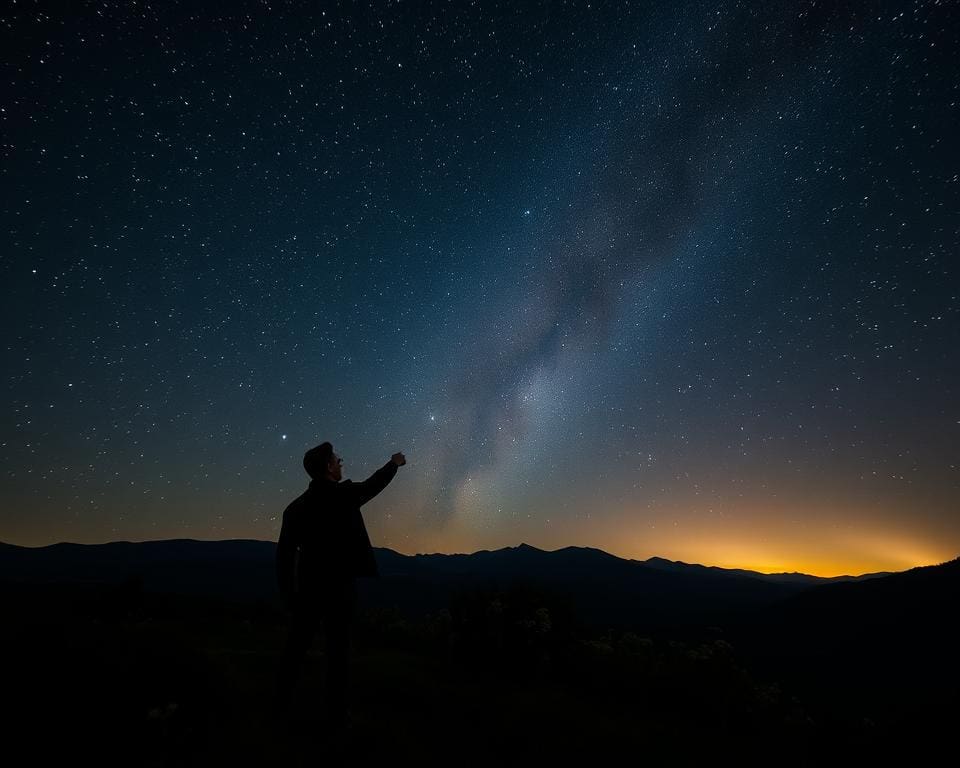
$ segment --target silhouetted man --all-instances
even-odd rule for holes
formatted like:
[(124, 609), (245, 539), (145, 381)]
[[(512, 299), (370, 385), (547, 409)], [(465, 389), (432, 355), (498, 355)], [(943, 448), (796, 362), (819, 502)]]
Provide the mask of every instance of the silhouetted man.
[(342, 461), (328, 441), (306, 452), (302, 464), (312, 479), (307, 490), (290, 504), (284, 512), (276, 559), (279, 584), (291, 610), (291, 622), (287, 645), (280, 665), (277, 696), (281, 708), (289, 703), (293, 695), (300, 669), (320, 623), (323, 627), (326, 663), (326, 712), (329, 725), (340, 730), (345, 724), (347, 709), (350, 633), (356, 601), (356, 576), (377, 576), (377, 566), (360, 508), (385, 488), (405, 461), (403, 453), (397, 453), (368, 479), (358, 483), (342, 481)]

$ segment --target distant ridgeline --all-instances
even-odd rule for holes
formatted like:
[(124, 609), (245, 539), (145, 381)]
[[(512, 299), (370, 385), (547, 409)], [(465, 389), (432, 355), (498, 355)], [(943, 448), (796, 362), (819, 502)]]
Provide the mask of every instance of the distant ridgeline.
[[(527, 585), (565, 602), (588, 624), (623, 627), (710, 623), (776, 606), (787, 600), (834, 588), (829, 601), (842, 600), (842, 595), (873, 594), (867, 584), (874, 581), (879, 591), (892, 579), (894, 584), (955, 568), (956, 563), (900, 573), (826, 579), (802, 574), (764, 574), (681, 563), (658, 558), (641, 561), (625, 560), (596, 549), (571, 547), (550, 552), (526, 545), (471, 554), (406, 556), (388, 549), (375, 549), (382, 578), (360, 581), (363, 607), (392, 607), (415, 615), (443, 609), (455, 595), (467, 590), (495, 590)], [(235, 601), (274, 601), (278, 599), (274, 569), (275, 543), (249, 540), (208, 541), (173, 540), (136, 543), (120, 542), (97, 545), (59, 544), (32, 549), (0, 543), (0, 583), (7, 585), (51, 584), (94, 585), (128, 584), (147, 592), (191, 595)]]

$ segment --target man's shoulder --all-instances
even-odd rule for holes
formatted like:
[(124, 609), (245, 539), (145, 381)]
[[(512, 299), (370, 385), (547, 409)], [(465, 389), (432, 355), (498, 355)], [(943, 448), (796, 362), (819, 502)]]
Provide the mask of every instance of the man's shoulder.
[(289, 502), (285, 509), (285, 513), (296, 514), (297, 511), (309, 505), (310, 501), (308, 495), (309, 491), (305, 491)]
[(300, 505), (306, 502), (310, 494), (310, 489), (307, 489), (300, 494), (291, 501), (288, 506), (295, 506)]
[(288, 509), (305, 510), (328, 508), (331, 504), (336, 505), (341, 498), (349, 494), (350, 486), (354, 485), (349, 479), (338, 483), (325, 483), (321, 484), (313, 483), (299, 496), (289, 504)]

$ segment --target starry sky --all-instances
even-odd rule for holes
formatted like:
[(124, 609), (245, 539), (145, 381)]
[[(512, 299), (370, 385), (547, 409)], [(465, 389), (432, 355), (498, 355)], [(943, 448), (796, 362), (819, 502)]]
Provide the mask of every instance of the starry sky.
[(21, 545), (171, 538), (277, 538), (283, 508), (308, 485), (301, 461), (305, 449), (329, 439), (344, 460), (344, 477), (362, 480), (400, 450), (409, 463), (364, 513), (374, 544), (406, 552), (467, 552), (528, 542), (538, 547), (593, 546), (631, 559), (658, 556), (722, 566), (832, 574), (903, 569), (960, 555), (960, 264), (960, 81), (956, 72), (960, 10), (951, 2), (423, 2), (350, 3), (20, 2), (0, 11), (0, 276), (3, 300), (0, 540)]

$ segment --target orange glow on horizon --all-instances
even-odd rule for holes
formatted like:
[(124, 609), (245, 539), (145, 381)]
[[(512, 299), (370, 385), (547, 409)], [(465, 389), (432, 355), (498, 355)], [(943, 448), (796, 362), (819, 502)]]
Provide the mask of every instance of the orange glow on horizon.
[(674, 524), (648, 523), (642, 515), (629, 513), (602, 518), (566, 519), (559, 525), (547, 528), (535, 520), (510, 526), (478, 525), (478, 521), (463, 517), (449, 521), (441, 529), (406, 532), (377, 530), (373, 542), (405, 554), (428, 553), (466, 553), (516, 546), (523, 542), (550, 551), (570, 546), (593, 547), (625, 559), (644, 560), (655, 556), (675, 561), (729, 569), (742, 569), (766, 574), (795, 572), (822, 577), (851, 576), (880, 572), (899, 572), (949, 561), (960, 555), (960, 547), (952, 548), (950, 539), (922, 529), (905, 531), (875, 510), (844, 509), (842, 514), (832, 510), (815, 514), (794, 509), (748, 509), (745, 505), (736, 512), (704, 518), (689, 513), (660, 511), (659, 519), (675, 517)]
[[(556, 517), (556, 507), (530, 506), (522, 518), (487, 513), (485, 506), (444, 520), (419, 518), (416, 506), (399, 503), (373, 503), (363, 511), (372, 544), (410, 555), (418, 553), (470, 553), (527, 544), (549, 551), (571, 546), (596, 548), (625, 559), (645, 560), (654, 556), (692, 564), (769, 573), (796, 572), (825, 577), (901, 571), (950, 561), (960, 556), (960, 533), (942, 508), (915, 508), (908, 529), (890, 500), (890, 508), (825, 501), (812, 495), (800, 504), (757, 499), (706, 508), (702, 501), (678, 498), (658, 506), (613, 506), (600, 512)], [(129, 524), (109, 540), (142, 541), (184, 538), (207, 540), (240, 539), (275, 541), (279, 533), (279, 517), (226, 531), (218, 525), (154, 527), (147, 519), (139, 525)], [(52, 526), (29, 529), (10, 528), (3, 540), (11, 544), (36, 547), (62, 541), (95, 544), (106, 540), (90, 531)], [(570, 506), (590, 509), (577, 498)], [(185, 518), (194, 512), (182, 509)]]
[[(924, 559), (907, 560), (901, 557), (871, 561), (832, 561), (811, 558), (807, 559), (777, 560), (770, 558), (762, 559), (747, 555), (742, 558), (719, 555), (715, 558), (693, 556), (683, 553), (660, 552), (655, 554), (619, 552), (607, 547), (579, 543), (557, 546), (547, 546), (534, 541), (525, 541), (531, 546), (550, 551), (570, 546), (592, 547), (624, 559), (641, 561), (653, 557), (660, 557), (668, 560), (725, 569), (746, 570), (764, 574), (797, 573), (820, 577), (854, 576), (882, 572), (901, 572), (917, 567), (936, 565), (954, 559), (957, 555)], [(394, 546), (388, 547), (404, 555), (426, 554), (471, 554), (478, 551), (497, 549), (519, 545), (521, 541), (499, 546), (435, 548), (427, 550), (420, 548), (410, 549)]]

